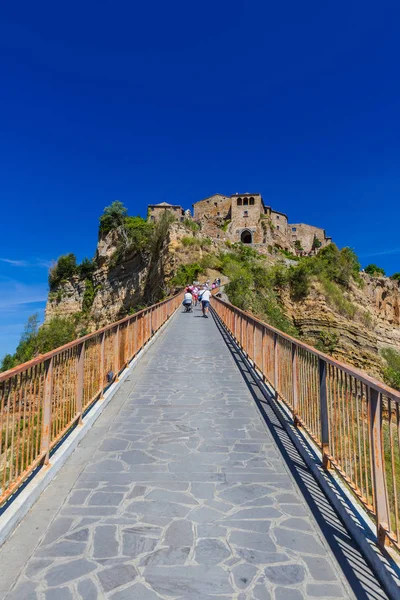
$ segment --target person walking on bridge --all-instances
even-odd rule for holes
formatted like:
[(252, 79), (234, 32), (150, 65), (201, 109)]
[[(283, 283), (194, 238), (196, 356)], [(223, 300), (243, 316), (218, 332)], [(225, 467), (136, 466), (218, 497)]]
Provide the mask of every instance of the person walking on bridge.
[(202, 307), (203, 317), (208, 318), (208, 312), (210, 304), (211, 292), (209, 289), (206, 289), (202, 292), (201, 297)]

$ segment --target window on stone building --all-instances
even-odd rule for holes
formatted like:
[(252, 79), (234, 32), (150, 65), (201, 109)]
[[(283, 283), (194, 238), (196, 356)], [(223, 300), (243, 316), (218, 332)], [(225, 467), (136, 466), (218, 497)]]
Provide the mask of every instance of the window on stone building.
[(218, 216), (220, 216), (220, 212), (218, 210), (217, 215)]
[(292, 231), (295, 232), (296, 232), (296, 227), (292, 227)]
[(151, 221), (154, 221), (155, 219), (154, 215), (153, 217), (152, 215), (150, 218)]
[(237, 205), (240, 206), (242, 205), (242, 200), (243, 199), (239, 198), (237, 200)]
[(248, 217), (248, 212), (246, 209), (243, 213), (244, 218), (245, 217)]
[(214, 206), (217, 207), (218, 203), (216, 202), (214, 202)]
[(276, 215), (276, 219), (280, 219), (280, 216), (278, 215)]
[(244, 198), (243, 201), (243, 205), (248, 205), (248, 198)]
[(151, 211), (154, 211), (154, 207), (151, 207)]
[(254, 205), (255, 202), (254, 197), (250, 197), (250, 205)]
[(279, 224), (277, 227), (276, 225), (276, 229), (279, 230), (280, 228)]

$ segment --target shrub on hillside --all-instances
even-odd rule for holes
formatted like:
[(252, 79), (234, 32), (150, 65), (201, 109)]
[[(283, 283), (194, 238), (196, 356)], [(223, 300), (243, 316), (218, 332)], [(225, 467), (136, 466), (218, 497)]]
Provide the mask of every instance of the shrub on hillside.
[(54, 266), (50, 268), (48, 279), (50, 290), (53, 291), (61, 282), (69, 280), (72, 276), (78, 274), (78, 268), (75, 254), (71, 253), (59, 257), (57, 261)]
[(384, 376), (384, 381), (390, 386), (396, 389), (400, 390), (400, 353), (392, 348), (385, 348), (381, 350), (381, 354), (385, 361), (386, 365), (383, 372)]
[(385, 275), (385, 271), (384, 269), (379, 267), (375, 264), (369, 264), (364, 269), (366, 273), (374, 277), (386, 276)]
[(6, 355), (2, 361), (0, 370), (3, 371), (30, 360), (39, 354), (43, 354), (61, 346), (73, 340), (77, 337), (75, 321), (70, 317), (55, 317), (48, 322), (39, 327), (39, 322), (38, 315), (34, 313), (28, 320), (15, 353)]

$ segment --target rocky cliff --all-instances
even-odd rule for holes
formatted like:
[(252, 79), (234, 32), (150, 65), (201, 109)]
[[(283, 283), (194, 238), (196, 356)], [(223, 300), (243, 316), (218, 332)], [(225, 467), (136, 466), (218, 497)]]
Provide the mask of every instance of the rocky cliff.
[(400, 352), (400, 288), (398, 282), (385, 277), (377, 278), (362, 274), (362, 287), (353, 284), (345, 297), (354, 308), (354, 315), (350, 316), (342, 313), (332, 304), (320, 284), (314, 282), (307, 297), (300, 302), (293, 302), (287, 292), (282, 294), (282, 301), (288, 315), (292, 320), (304, 340), (329, 352), (336, 358), (366, 371), (370, 374), (380, 377), (382, 373), (382, 363), (379, 355), (380, 349), (390, 347)]
[[(99, 238), (94, 261), (96, 268), (89, 280), (75, 275), (67, 281), (63, 281), (57, 288), (49, 294), (45, 313), (47, 322), (55, 316), (72, 316), (84, 320), (85, 330), (91, 331), (122, 318), (142, 306), (153, 304), (169, 294), (174, 290), (171, 280), (180, 264), (190, 263), (201, 258), (204, 253), (200, 246), (186, 248), (182, 243), (183, 238), (192, 236), (193, 232), (181, 223), (175, 222), (170, 225), (164, 236), (160, 237), (147, 248), (138, 252), (133, 249), (118, 257), (121, 239), (119, 230), (113, 230)], [(208, 251), (216, 250), (215, 244), (210, 243)], [(200, 244), (206, 237), (196, 234)], [(91, 296), (89, 306), (86, 299)]]

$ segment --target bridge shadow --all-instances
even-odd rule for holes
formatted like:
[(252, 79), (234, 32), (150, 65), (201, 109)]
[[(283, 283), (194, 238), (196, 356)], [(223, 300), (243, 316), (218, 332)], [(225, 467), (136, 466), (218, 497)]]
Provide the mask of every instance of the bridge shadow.
[(280, 421), (272, 407), (274, 401), (272, 395), (265, 386), (261, 387), (260, 382), (248, 361), (219, 321), (218, 317), (213, 313), (214, 320), (230, 352), (248, 387), (261, 414), (290, 472), (301, 492), (335, 557), (357, 600), (379, 600), (388, 599), (387, 595), (380, 585), (376, 576), (360, 551), (357, 544), (350, 535), (340, 518), (320, 487)]

